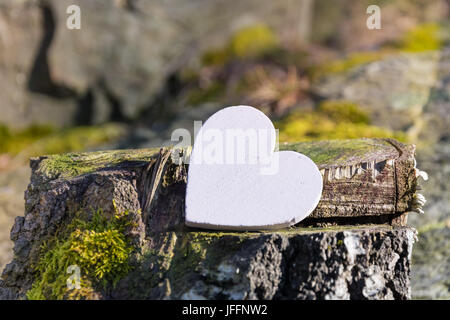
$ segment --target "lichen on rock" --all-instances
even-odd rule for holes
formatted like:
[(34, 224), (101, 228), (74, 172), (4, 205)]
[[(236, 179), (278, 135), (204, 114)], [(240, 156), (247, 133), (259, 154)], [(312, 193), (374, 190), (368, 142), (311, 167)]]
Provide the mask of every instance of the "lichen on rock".
[(279, 130), (280, 141), (302, 141), (319, 140), (342, 139), (371, 138), (393, 138), (405, 142), (407, 137), (401, 132), (389, 130), (385, 128), (372, 125), (369, 118), (369, 114), (362, 109), (359, 105), (351, 101), (339, 100), (328, 100), (319, 104), (317, 110), (296, 112), (291, 113), (286, 117), (275, 123), (275, 125)]

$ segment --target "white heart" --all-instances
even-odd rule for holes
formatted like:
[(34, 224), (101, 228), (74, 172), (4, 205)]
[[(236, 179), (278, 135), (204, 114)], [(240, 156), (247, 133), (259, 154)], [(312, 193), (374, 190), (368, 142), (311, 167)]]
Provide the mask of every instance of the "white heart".
[[(308, 216), (316, 207), (320, 199), (323, 185), (320, 171), (312, 160), (303, 154), (291, 151), (274, 152), (276, 133), (271, 120), (260, 111), (250, 106), (235, 106), (220, 110), (208, 119), (197, 134), (190, 159), (187, 185), (185, 211), (186, 225), (200, 228), (230, 230), (252, 230), (273, 229), (291, 226)], [(232, 140), (230, 133), (234, 133), (236, 138), (247, 143), (241, 150), (241, 158), (237, 158), (238, 146), (237, 140)], [(258, 133), (256, 141), (253, 133)], [(234, 146), (229, 141), (235, 141)], [(273, 171), (268, 170), (273, 165)], [(255, 140), (257, 146), (255, 151)]]

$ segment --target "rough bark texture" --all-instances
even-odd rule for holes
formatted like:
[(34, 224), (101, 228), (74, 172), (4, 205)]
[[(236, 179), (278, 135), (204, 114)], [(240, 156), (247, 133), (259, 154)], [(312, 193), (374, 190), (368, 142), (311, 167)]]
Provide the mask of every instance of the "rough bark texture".
[[(75, 212), (102, 208), (106, 215), (114, 212), (114, 203), (120, 211), (128, 210), (132, 227), (125, 231), (135, 250), (130, 262), (135, 269), (114, 288), (97, 292), (95, 296), (103, 298), (277, 298), (409, 298), (409, 260), (414, 239), (414, 230), (408, 227), (368, 226), (364, 215), (396, 218), (411, 208), (416, 186), (413, 148), (393, 141), (364, 139), (360, 140), (293, 144), (285, 147), (309, 155), (319, 166), (324, 176), (324, 188), (323, 199), (309, 220), (291, 230), (267, 233), (233, 233), (199, 232), (184, 227), (184, 206), (187, 166), (173, 164), (168, 149), (130, 150), (42, 157), (31, 161), (32, 173), (31, 182), (25, 194), (26, 210), (24, 217), (17, 217), (11, 232), (11, 238), (14, 242), (14, 260), (4, 269), (0, 283), (0, 298), (21, 298), (31, 287), (36, 275), (34, 266), (43, 254), (41, 244), (57, 235), (58, 230), (72, 220)], [(310, 227), (320, 225), (328, 217), (334, 226), (322, 229)], [(392, 218), (373, 221), (393, 223)], [(336, 224), (363, 224), (344, 227)], [(346, 220), (349, 215), (353, 220)]]
[[(172, 233), (166, 234), (172, 244), (166, 250), (164, 256), (174, 256), (169, 261), (166, 268), (158, 267), (160, 279), (156, 280), (142, 268), (125, 278), (109, 298), (209, 299), (410, 299), (409, 261), (414, 240), (415, 231), (408, 227), (393, 228), (385, 226), (364, 226), (359, 228), (344, 227), (338, 230), (319, 230), (311, 231), (299, 229), (269, 233), (227, 234), (213, 234), (205, 232)], [(192, 260), (179, 258), (183, 253), (192, 251), (199, 255)]]
[(294, 150), (305, 154), (312, 158), (319, 167), (324, 178), (324, 188), (321, 200), (318, 206), (310, 218), (315, 218), (370, 216), (393, 215), (413, 210), (413, 201), (416, 190), (416, 173), (414, 155), (415, 147), (411, 145), (405, 145), (391, 139), (357, 139), (359, 140), (324, 141), (283, 145), (280, 150)]

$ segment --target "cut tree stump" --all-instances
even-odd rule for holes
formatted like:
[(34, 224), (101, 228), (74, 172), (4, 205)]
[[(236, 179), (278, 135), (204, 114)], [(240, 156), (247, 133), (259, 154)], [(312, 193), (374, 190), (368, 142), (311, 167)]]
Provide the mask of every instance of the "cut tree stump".
[[(341, 221), (346, 224), (349, 218), (357, 218), (356, 221), (405, 225), (407, 212), (419, 210), (415, 200), (417, 185), (417, 171), (415, 167), (414, 146), (402, 144), (391, 139), (357, 139), (353, 140), (343, 140), (293, 143), (280, 146), (280, 150), (293, 150), (309, 156), (318, 166), (323, 176), (324, 182), (321, 200), (316, 208), (303, 225)], [(33, 178), (37, 184), (46, 183), (56, 184), (60, 181), (76, 180), (96, 172), (123, 172), (127, 174), (133, 173), (138, 183), (137, 187), (144, 216), (159, 226), (162, 219), (173, 226), (184, 222), (184, 207), (185, 189), (188, 166), (174, 164), (171, 160), (172, 149), (160, 149), (105, 151), (99, 152), (49, 156), (32, 160)], [(350, 219), (352, 223), (356, 220)]]
[(409, 298), (409, 264), (415, 230), (405, 226), (407, 212), (421, 209), (416, 196), (418, 171), (415, 167), (414, 146), (402, 144), (391, 139), (357, 139), (352, 140), (294, 143), (280, 146), (280, 150), (294, 150), (309, 156), (318, 166), (323, 176), (324, 184), (322, 199), (311, 216), (295, 227), (287, 230), (259, 233), (201, 232), (184, 226), (184, 204), (188, 166), (173, 163), (171, 159), (172, 149), (121, 150), (46, 156), (31, 160), (32, 174), (30, 183), (25, 195), (25, 217), (17, 217), (11, 232), (11, 238), (15, 243), (13, 261), (4, 269), (0, 283), (0, 298), (21, 298), (30, 289), (37, 276), (33, 267), (42, 255), (42, 244), (49, 239), (54, 239), (79, 211), (89, 212), (101, 208), (106, 216), (111, 216), (116, 210), (128, 212), (133, 227), (125, 231), (135, 250), (130, 260), (135, 270), (118, 283), (116, 289), (96, 290), (96, 298), (240, 298), (246, 299), (293, 298)]
[(340, 218), (380, 216), (373, 221), (381, 222), (385, 221), (393, 224), (406, 225), (406, 212), (418, 210), (415, 200), (415, 196), (417, 188), (417, 171), (414, 158), (415, 146), (402, 144), (392, 139), (360, 139), (356, 140), (344, 140), (309, 142), (282, 145), (279, 150), (291, 150), (303, 153), (313, 159), (318, 166), (323, 176), (324, 187), (321, 200), (315, 211), (309, 217), (313, 219), (326, 218)]

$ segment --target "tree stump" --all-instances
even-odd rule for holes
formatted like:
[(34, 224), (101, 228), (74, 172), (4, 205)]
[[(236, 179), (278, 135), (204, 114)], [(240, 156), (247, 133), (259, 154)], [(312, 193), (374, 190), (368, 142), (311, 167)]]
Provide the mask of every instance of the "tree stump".
[[(56, 298), (53, 281), (70, 276), (53, 274), (56, 279), (45, 281), (39, 268), (49, 250), (70, 238), (67, 232), (75, 219), (81, 217), (92, 224), (93, 212), (100, 210), (105, 219), (114, 219), (116, 213), (127, 212), (127, 227), (120, 231), (132, 249), (127, 261), (128, 271), (110, 281), (101, 281), (88, 270), (81, 269), (84, 289), (61, 289), (63, 298), (100, 299), (403, 299), (410, 298), (410, 258), (416, 230), (405, 225), (408, 212), (421, 210), (421, 202), (417, 192), (417, 182), (420, 171), (415, 168), (414, 147), (389, 139), (358, 139), (284, 144), (279, 150), (295, 150), (308, 156), (318, 165), (324, 180), (322, 199), (314, 212), (294, 228), (267, 232), (221, 232), (198, 230), (184, 226), (184, 203), (188, 165), (172, 163), (171, 148), (106, 151), (45, 156), (31, 160), (32, 177), (25, 195), (26, 206), (24, 217), (17, 217), (10, 236), (14, 243), (14, 259), (4, 270), (0, 282), (0, 299), (32, 298), (31, 291), (46, 299)], [(75, 250), (70, 256), (76, 260)]]

